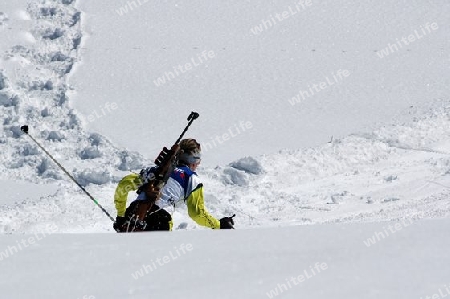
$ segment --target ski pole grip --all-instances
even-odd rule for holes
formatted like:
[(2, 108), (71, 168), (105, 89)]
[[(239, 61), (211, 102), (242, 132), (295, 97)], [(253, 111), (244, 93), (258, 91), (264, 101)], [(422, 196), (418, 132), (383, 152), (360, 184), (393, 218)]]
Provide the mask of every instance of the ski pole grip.
[(198, 118), (199, 116), (200, 115), (196, 112), (192, 111), (188, 117), (187, 120), (189, 121), (188, 124), (183, 131), (179, 137), (174, 144), (178, 144), (181, 140), (184, 135), (194, 120)]
[(197, 119), (199, 117), (199, 113), (192, 111), (188, 117), (187, 120), (189, 121)]

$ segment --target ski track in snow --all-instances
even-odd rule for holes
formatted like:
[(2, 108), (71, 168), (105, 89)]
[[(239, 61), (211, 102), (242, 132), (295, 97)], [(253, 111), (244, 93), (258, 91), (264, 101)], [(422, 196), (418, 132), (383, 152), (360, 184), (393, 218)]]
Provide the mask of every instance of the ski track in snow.
[[(32, 23), (27, 32), (22, 32), (22, 38), (19, 43), (5, 50), (1, 57), (0, 80), (0, 109), (4, 117), (0, 140), (3, 162), (1, 168), (2, 177), (11, 180), (24, 180), (35, 183), (51, 183), (55, 181), (61, 182), (62, 186), (57, 196), (38, 199), (34, 202), (24, 202), (19, 198), (15, 200), (18, 204), (1, 208), (4, 212), (0, 218), (0, 231), (11, 232), (19, 231), (26, 232), (30, 224), (52, 219), (56, 222), (70, 223), (79, 216), (86, 220), (93, 205), (83, 200), (64, 175), (43, 152), (21, 133), (20, 126), (26, 124), (30, 125), (30, 134), (34, 137), (83, 184), (103, 184), (116, 181), (121, 177), (114, 174), (123, 170), (140, 168), (145, 162), (139, 154), (116, 148), (106, 138), (95, 133), (85, 132), (80, 118), (70, 106), (69, 101), (70, 88), (66, 81), (75, 64), (80, 58), (78, 50), (81, 44), (81, 12), (75, 8), (75, 1), (71, 0), (51, 1), (30, 2), (24, 10), (17, 12), (16, 21), (25, 20)], [(63, 207), (48, 216), (49, 205)], [(2, 23), (9, 19), (3, 12), (0, 17)], [(83, 203), (79, 210), (74, 209), (79, 202)], [(74, 229), (67, 225), (61, 225), (69, 230)], [(28, 218), (30, 212), (34, 217)], [(87, 226), (93, 227), (90, 222)]]
[[(382, 126), (371, 134), (355, 134), (318, 147), (298, 150), (286, 150), (258, 157), (245, 157), (229, 165), (212, 168), (200, 167), (199, 174), (205, 180), (206, 206), (216, 217), (237, 213), (237, 227), (292, 225), (340, 222), (358, 222), (445, 217), (449, 215), (450, 165), (450, 102), (438, 99), (427, 107), (412, 108), (407, 112), (416, 115), (414, 122)], [(130, 170), (138, 171), (142, 166), (150, 164), (140, 154), (116, 147), (103, 136), (84, 131), (82, 121), (69, 103), (71, 88), (66, 82), (76, 63), (82, 59), (79, 52), (82, 42), (82, 15), (73, 0), (47, 1), (33, 2), (15, 18), (32, 21), (31, 31), (22, 34), (23, 42), (7, 49), (0, 58), (3, 66), (0, 70), (0, 110), (4, 116), (0, 142), (2, 155), (1, 178), (39, 183), (57, 184), (58, 189), (54, 194), (28, 199), (8, 199), (8, 204), (0, 204), (0, 233), (25, 233), (41, 231), (47, 224), (56, 224), (59, 232), (93, 232), (112, 231), (111, 222), (86, 196), (82, 194), (46, 156), (20, 132), (20, 125), (29, 124), (30, 133), (88, 189), (114, 217), (113, 193), (117, 181)], [(186, 224), (188, 229), (200, 228), (187, 217), (186, 211), (177, 210), (174, 215), (175, 227)], [(0, 12), (0, 27), (11, 21), (13, 17)]]

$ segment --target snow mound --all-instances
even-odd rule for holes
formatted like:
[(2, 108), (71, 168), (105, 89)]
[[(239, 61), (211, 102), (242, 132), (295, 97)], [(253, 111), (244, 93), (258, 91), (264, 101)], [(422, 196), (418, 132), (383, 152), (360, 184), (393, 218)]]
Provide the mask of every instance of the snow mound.
[(75, 175), (76, 180), (83, 186), (86, 186), (90, 184), (102, 185), (111, 182), (111, 175), (108, 171), (94, 170), (90, 169), (92, 170), (83, 170), (82, 172), (78, 173), (75, 171), (73, 172), (77, 173)]
[(245, 157), (231, 163), (230, 162), (230, 166), (238, 170), (244, 171), (244, 172), (252, 174), (258, 175), (264, 172), (264, 170), (262, 166), (255, 158), (251, 157)]
[(9, 19), (7, 14), (3, 12), (0, 12), (0, 26), (3, 26), (7, 24), (7, 22)]
[(247, 186), (249, 185), (248, 174), (243, 171), (234, 168), (228, 167), (226, 167), (223, 171), (223, 175), (222, 180), (225, 184), (243, 186)]
[(7, 79), (3, 73), (3, 70), (0, 70), (0, 90), (6, 89), (4, 88), (7, 87), (6, 79), (7, 81)]
[[(221, 200), (214, 208), (220, 211), (226, 211), (226, 203), (238, 215), (237, 221), (243, 222), (247, 225), (272, 225), (276, 222), (304, 224), (336, 222), (361, 222), (421, 217), (425, 211), (429, 215), (445, 216), (450, 214), (450, 204), (441, 200), (447, 197), (449, 192), (448, 176), (450, 165), (450, 121), (450, 102), (438, 101), (430, 106), (430, 110), (418, 110), (413, 121), (386, 126), (374, 131), (370, 134), (354, 134), (342, 139), (338, 139), (319, 147), (291, 151), (285, 150), (258, 158), (258, 163), (253, 159), (245, 158), (235, 165), (242, 170), (231, 167), (213, 169), (219, 176), (208, 171), (205, 186), (206, 197), (220, 194)], [(258, 169), (264, 169), (257, 175), (251, 174), (256, 164)], [(391, 140), (398, 140), (394, 144)]]

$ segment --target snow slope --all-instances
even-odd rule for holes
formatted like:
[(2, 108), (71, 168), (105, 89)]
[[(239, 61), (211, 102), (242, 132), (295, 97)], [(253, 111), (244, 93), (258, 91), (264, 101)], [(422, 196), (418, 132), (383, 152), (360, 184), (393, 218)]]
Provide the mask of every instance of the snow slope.
[[(155, 3), (144, 1), (139, 5), (138, 1), (80, 1), (79, 6), (85, 13), (83, 59), (69, 83), (75, 88), (74, 106), (86, 116), (100, 111), (108, 102), (117, 104), (119, 108), (87, 124), (87, 128), (103, 134), (118, 144), (139, 152), (150, 160), (156, 156), (162, 145), (173, 143), (183, 126), (182, 122), (191, 110), (197, 110), (201, 116), (189, 132), (203, 142), (212, 144), (205, 154), (204, 165), (213, 166), (225, 164), (242, 157), (273, 153), (282, 149), (295, 149), (319, 146), (329, 141), (331, 136), (341, 138), (358, 131), (368, 132), (399, 117), (411, 120), (407, 113), (409, 107), (424, 104), (449, 95), (448, 22), (449, 3), (445, 1), (391, 1), (322, 0), (318, 1), (233, 1), (222, 2), (184, 1)], [(391, 44), (418, 31), (420, 38), (395, 50), (382, 59), (378, 56)], [(277, 23), (257, 34), (251, 30), (270, 20), (272, 15)], [(297, 13), (277, 22), (276, 14), (291, 10)], [(236, 134), (236, 128), (242, 122), (251, 122), (251, 128)], [(309, 92), (300, 103), (289, 103), (302, 92)], [(157, 85), (153, 82), (166, 74), (166, 83)], [(173, 70), (188, 63), (193, 64), (189, 70)], [(222, 136), (231, 130), (235, 136), (226, 141)], [(425, 29), (434, 22), (438, 29)], [(295, 5), (302, 2), (306, 5), (297, 9)], [(127, 6), (129, 13), (122, 13)], [(209, 58), (210, 50), (215, 56)]]
[[(0, 111), (4, 118), (0, 129), (0, 233), (0, 298), (143, 298), (169, 296), (175, 298), (258, 298), (262, 297), (407, 298), (447, 295), (448, 283), (447, 235), (450, 210), (450, 128), (448, 16), (450, 5), (443, 1), (363, 1), (243, 2), (211, 3), (203, 1), (160, 3), (139, 0), (126, 2), (61, 0), (0, 2)], [(117, 181), (124, 175), (150, 164), (162, 146), (170, 146), (184, 126), (187, 114), (194, 109), (201, 114), (188, 133), (203, 144), (205, 155), (199, 173), (206, 187), (206, 207), (217, 217), (236, 213), (236, 231), (206, 231), (191, 221), (182, 207), (174, 212), (175, 232), (118, 236), (113, 232), (110, 221), (20, 130), (20, 125), (29, 124), (31, 134), (115, 217), (112, 197)], [(288, 284), (290, 277), (304, 275), (301, 285)], [(316, 262), (324, 270), (312, 276)], [(144, 265), (151, 265), (154, 271), (146, 275)], [(402, 37), (416, 39), (405, 46)], [(167, 254), (170, 262), (160, 263)]]
[[(84, 71), (89, 67), (110, 75), (108, 60), (121, 64), (123, 60), (113, 58), (119, 53), (124, 54), (130, 42), (122, 42), (105, 56), (106, 27), (117, 36), (135, 40), (150, 48), (155, 41), (138, 38), (141, 31), (132, 26), (149, 26), (150, 15), (144, 18), (145, 9), (152, 9), (151, 5), (142, 5), (121, 16), (109, 4), (100, 9), (101, 2), (45, 1), (29, 4), (23, 2), (5, 7), (3, 20), (8, 28), (2, 30), (7, 37), (2, 45), (2, 111), (5, 116), (1, 142), (3, 158), (2, 172), (5, 179), (57, 185), (59, 190), (24, 200), (20, 198), (8, 199), (4, 202), (0, 229), (5, 232), (35, 232), (37, 219), (45, 223), (57, 223), (63, 213), (71, 215), (59, 226), (60, 231), (111, 231), (109, 220), (87, 199), (18, 128), (25, 123), (30, 124), (30, 133), (42, 144), (113, 214), (112, 196), (117, 181), (130, 170), (136, 171), (149, 163), (161, 146), (170, 144), (170, 138), (183, 127), (185, 114), (203, 101), (179, 111), (180, 119), (167, 126), (156, 120), (154, 130), (146, 135), (158, 140), (157, 145), (150, 145), (146, 138), (140, 138), (139, 152), (132, 152), (111, 142), (108, 138), (138, 136), (113, 126), (125, 124), (137, 124), (128, 117), (142, 110), (143, 102), (129, 94), (130, 88), (110, 96), (92, 98), (91, 91), (111, 92), (106, 86), (116, 86), (115, 79), (105, 78), (97, 74), (98, 80), (91, 79), (95, 71)], [(310, 132), (316, 137), (325, 132), (333, 137), (317, 146), (286, 150), (272, 152), (272, 142), (261, 143), (244, 135), (259, 127), (256, 123), (236, 123), (241, 133), (220, 145), (208, 149), (208, 138), (203, 144), (207, 149), (201, 173), (207, 187), (208, 208), (218, 216), (236, 213), (239, 225), (248, 226), (298, 224), (351, 221), (379, 221), (423, 217), (442, 217), (448, 215), (448, 203), (443, 199), (448, 195), (449, 153), (449, 98), (435, 99), (436, 95), (447, 95), (447, 86), (437, 85), (429, 95), (410, 93), (407, 108), (402, 101), (391, 102), (384, 111), (395, 119), (381, 118), (371, 107), (374, 97), (383, 97), (383, 91), (367, 97), (362, 95), (375, 86), (360, 84), (358, 97), (371, 117), (364, 116), (350, 135), (343, 137), (317, 126)], [(387, 60), (398, 61), (408, 60), (409, 67), (420, 67), (426, 62), (432, 68), (423, 77), (445, 80), (448, 60), (441, 59), (446, 27), (442, 26), (422, 37), (429, 39), (427, 43), (417, 40), (414, 48), (399, 50), (383, 58), (377, 55), (373, 63), (364, 66), (378, 66)], [(287, 22), (299, 22), (321, 13), (331, 17), (330, 3), (306, 3), (296, 18), (286, 19), (257, 34), (251, 38), (265, 39), (278, 37), (280, 42), (269, 44), (274, 47), (287, 41), (284, 35), (275, 35), (274, 30), (292, 30), (297, 27)], [(273, 101), (274, 106), (268, 110), (261, 104), (250, 117), (264, 112), (266, 120), (274, 115), (281, 115), (288, 126), (294, 128), (297, 121), (283, 114), (285, 107)], [(207, 119), (213, 115), (217, 124), (226, 124), (221, 115), (235, 115), (233, 105), (222, 106), (220, 100), (211, 105), (217, 111), (203, 114), (200, 119)], [(291, 134), (279, 126), (275, 135), (266, 130), (257, 135), (272, 141), (281, 138), (286, 142), (276, 142), (278, 149), (290, 146)], [(310, 99), (308, 114), (318, 119), (324, 116), (324, 105), (317, 98), (328, 93), (325, 89)], [(416, 20), (417, 12), (404, 9), (399, 3), (388, 8), (410, 18), (409, 23), (400, 18), (389, 20), (406, 26)], [(214, 134), (215, 127), (200, 120), (193, 124), (191, 134), (200, 140), (204, 133)], [(433, 5), (424, 6), (414, 3), (430, 16), (430, 24), (446, 22), (441, 18), (443, 10)], [(235, 142), (265, 151), (265, 155), (237, 156), (245, 152), (228, 148)], [(360, 5), (356, 12), (378, 9), (372, 20), (377, 23), (390, 2), (383, 2), (383, 6)], [(196, 228), (184, 211), (175, 211), (174, 218), (181, 227)], [(106, 120), (114, 130), (105, 136), (85, 130), (102, 124)], [(164, 86), (171, 90), (185, 90), (174, 82), (188, 78), (180, 75)], [(349, 121), (348, 109), (336, 110), (336, 118), (341, 122)], [(406, 82), (414, 82), (418, 72), (402, 72), (400, 77)], [(353, 40), (353, 47), (369, 47), (374, 39)], [(139, 84), (122, 71), (118, 80), (124, 84)], [(254, 100), (240, 101), (240, 111), (256, 106)], [(223, 149), (233, 155), (234, 162), (228, 165), (220, 153)], [(337, 88), (348, 93), (356, 87), (344, 88), (344, 82), (336, 82), (329, 90)], [(354, 64), (368, 54), (363, 51), (350, 55)], [(392, 84), (391, 69), (383, 68), (386, 73), (381, 75), (387, 83)], [(414, 52), (436, 51), (436, 55), (423, 56), (419, 61)], [(236, 87), (253, 89), (256, 94), (261, 90), (248, 84), (235, 83)], [(305, 47), (291, 42), (286, 49), (304, 51)], [(207, 164), (210, 157), (223, 163), (213, 169)], [(149, 68), (137, 62), (129, 61), (135, 71)], [(282, 66), (270, 60), (262, 72)], [(196, 7), (208, 15), (213, 9), (201, 3)], [(86, 113), (92, 106), (84, 103), (86, 99), (102, 108)], [(253, 65), (252, 55), (242, 49), (248, 65)], [(315, 69), (326, 72), (327, 66), (311, 62)], [(357, 22), (351, 18), (341, 18), (339, 24)], [(220, 65), (242, 66), (229, 59)], [(232, 20), (241, 20), (239, 29), (249, 22), (235, 16)], [(168, 47), (167, 57), (175, 58), (173, 48)], [(253, 10), (242, 4), (251, 16), (261, 9)], [(174, 111), (169, 102), (159, 108)], [(258, 51), (272, 52), (273, 48), (259, 47)], [(147, 84), (140, 89), (136, 87), (131, 89), (145, 93)], [(337, 62), (343, 53), (332, 52)], [(378, 124), (376, 129), (367, 130), (369, 124)], [(181, 6), (177, 4), (167, 10), (180, 10)], [(180, 19), (173, 30), (188, 20)], [(110, 99), (109, 106), (102, 102), (105, 97)], [(407, 88), (417, 88), (417, 84), (410, 83)], [(193, 16), (187, 7), (186, 18)], [(220, 44), (223, 39), (208, 39)], [(353, 17), (358, 21), (362, 16), (356, 13)], [(291, 110), (305, 103), (295, 103)], [(119, 29), (130, 33), (121, 36)], [(130, 59), (140, 59), (137, 55), (130, 55)], [(222, 18), (234, 11), (230, 8)], [(326, 39), (322, 47), (330, 47)], [(149, 109), (157, 103), (148, 102)], [(50, 209), (57, 213), (42, 213)], [(332, 128), (342, 127), (337, 122)], [(156, 18), (152, 24), (161, 24)], [(200, 71), (201, 65), (191, 71)], [(133, 110), (136, 103), (140, 110)], [(150, 33), (159, 32), (156, 27)], [(149, 154), (152, 146), (155, 154)], [(164, 50), (156, 47), (158, 53)], [(118, 64), (116, 70), (123, 70)]]
[[(227, 231), (193, 231), (128, 235), (100, 234), (73, 235), (67, 234), (50, 234), (55, 228), (51, 227), (36, 235), (13, 235), (0, 237), (0, 286), (2, 290), (1, 298), (96, 298), (254, 298), (419, 298), (441, 293), (447, 295), (449, 271), (448, 236), (449, 219), (399, 223), (399, 229), (389, 228), (387, 223), (318, 225), (313, 228), (304, 226)], [(376, 233), (386, 235), (369, 247), (365, 243), (369, 238), (374, 239)], [(5, 257), (5, 249), (10, 256)]]
[[(112, 197), (117, 181), (129, 171), (138, 171), (144, 165), (148, 165), (162, 145), (168, 145), (185, 123), (185, 113), (203, 103), (198, 97), (189, 108), (175, 110), (181, 118), (166, 125), (156, 120), (147, 136), (159, 141), (155, 145), (135, 131), (130, 135), (126, 128), (127, 124), (137, 125), (128, 117), (152, 107), (174, 111), (171, 103), (144, 102), (130, 94), (130, 90), (146, 93), (149, 85), (139, 83), (122, 71), (116, 83), (113, 76), (100, 76), (94, 69), (110, 75), (109, 66), (125, 62), (114, 57), (125, 54), (131, 42), (122, 42), (109, 49), (106, 56), (104, 50), (112, 40), (108, 34), (140, 42), (148, 48), (158, 43), (151, 39), (138, 38), (141, 31), (132, 26), (150, 26), (146, 9), (162, 10), (162, 6), (141, 5), (120, 16), (113, 5), (99, 2), (45, 2), (28, 4), (23, 2), (4, 8), (6, 42), (2, 46), (2, 110), (4, 115), (2, 145), (4, 178), (57, 185), (58, 191), (49, 191), (50, 197), (38, 193), (32, 198), (8, 198), (4, 203), (0, 229), (5, 232), (36, 232), (38, 218), (41, 223), (56, 223), (64, 213), (71, 215), (59, 227), (59, 231), (111, 231), (109, 220), (87, 199), (18, 128), (25, 123), (30, 124), (30, 134), (37, 139), (114, 215)], [(295, 149), (281, 149), (289, 146), (292, 134), (277, 123), (277, 135), (266, 129), (263, 134), (255, 134), (271, 141), (263, 144), (244, 135), (255, 133), (259, 125), (251, 121), (232, 124), (228, 141), (208, 147), (212, 142), (204, 134), (214, 134), (216, 128), (207, 122), (211, 115), (222, 128), (228, 122), (220, 115), (235, 116), (234, 105), (223, 105), (221, 101), (211, 102), (211, 110), (194, 123), (189, 133), (198, 138), (207, 150), (200, 171), (207, 187), (208, 208), (216, 215), (238, 214), (238, 226), (263, 226), (351, 221), (379, 221), (423, 217), (443, 217), (448, 215), (448, 203), (443, 199), (448, 195), (449, 153), (449, 98), (434, 99), (448, 93), (447, 86), (436, 85), (431, 94), (408, 93), (407, 105), (401, 101), (390, 102), (382, 117), (372, 109), (374, 97), (384, 97), (384, 90), (374, 91), (369, 79), (368, 86), (352, 81), (353, 87), (345, 87), (345, 80), (355, 77), (350, 74), (304, 102), (290, 105), (292, 110), (302, 107), (317, 120), (328, 114), (319, 97), (337, 89), (347, 94), (357, 86), (359, 100), (371, 117), (363, 116), (360, 121), (351, 125), (353, 134), (340, 138), (342, 123), (354, 120), (340, 98), (340, 107), (336, 112), (331, 132), (320, 125), (310, 129), (311, 134), (325, 140), (320, 146), (306, 147), (309, 143), (298, 143)], [(375, 59), (365, 67), (378, 67), (387, 60), (396, 61), (408, 60), (407, 66), (420, 68), (424, 62), (431, 66), (431, 71), (422, 74), (422, 78), (446, 80), (447, 60), (441, 59), (446, 26), (441, 26), (425, 35), (408, 49), (401, 48), (383, 58), (371, 52)], [(293, 51), (305, 51), (305, 45), (288, 43), (285, 34), (275, 35), (274, 30), (294, 30), (294, 24), (322, 13), (331, 18), (324, 18), (329, 22), (339, 17), (332, 15), (329, 2), (315, 3), (304, 2), (304, 7), (298, 7), (298, 14), (254, 35), (251, 29), (252, 39), (280, 39), (269, 47), (255, 48), (262, 53), (270, 53), (281, 44)], [(239, 104), (241, 114), (245, 109), (256, 108), (248, 117), (263, 113), (266, 119), (278, 114), (291, 129), (303, 121), (285, 116), (285, 106), (273, 101), (277, 109), (255, 104), (254, 99), (249, 98)], [(352, 46), (360, 49), (347, 57), (354, 64), (368, 55), (366, 50), (375, 39), (357, 35), (363, 39), (354, 39)], [(405, 25), (416, 21), (417, 12), (408, 10), (398, 3), (388, 8), (412, 19), (397, 18), (389, 21)], [(122, 138), (136, 137), (140, 144), (137, 153), (114, 144), (116, 134)], [(423, 7), (416, 3), (430, 18), (430, 24), (442, 24), (442, 10), (433, 5)], [(360, 12), (376, 9), (372, 22), (380, 22), (379, 16), (387, 11), (389, 2), (383, 2), (383, 6), (362, 5), (355, 11)], [(182, 209), (174, 214), (177, 227), (197, 228)], [(186, 76), (180, 75), (160, 88), (182, 91)], [(177, 59), (172, 47), (156, 48), (154, 54)], [(276, 68), (288, 72), (293, 71), (269, 59), (261, 73)], [(341, 24), (349, 26), (362, 18), (359, 13), (339, 20)], [(386, 25), (378, 37), (394, 36), (399, 28)], [(130, 60), (136, 73), (152, 70), (145, 64)], [(418, 72), (401, 72), (403, 82), (414, 82)], [(393, 81), (391, 68), (384, 67), (381, 76), (390, 85)], [(254, 68), (254, 55), (242, 49), (247, 66)], [(256, 95), (260, 90), (240, 79), (234, 86), (254, 90)], [(248, 146), (264, 151), (265, 155), (246, 155)], [(234, 24), (235, 29), (247, 26), (247, 21), (235, 15), (232, 19), (243, 23)], [(217, 65), (243, 67), (229, 59), (221, 62), (217, 59)], [(418, 61), (415, 52), (436, 51), (437, 55), (427, 55)], [(328, 66), (311, 62), (309, 66), (326, 73)], [(199, 2), (198, 9), (209, 15), (213, 9)], [(325, 38), (322, 50), (313, 51), (307, 55), (318, 55), (330, 46)], [(230, 165), (220, 152), (225, 150), (235, 159)], [(242, 4), (252, 17), (263, 7), (258, 6), (253, 10)], [(337, 26), (336, 34), (322, 35), (333, 37), (348, 32)], [(341, 61), (343, 53), (330, 52), (335, 61)], [(113, 89), (120, 83), (130, 87), (121, 92)], [(171, 30), (178, 34), (176, 29), (189, 19), (181, 19)], [(211, 42), (224, 43), (219, 33)], [(88, 131), (98, 127), (106, 136)], [(192, 73), (200, 72), (203, 65), (196, 65)], [(242, 149), (229, 150), (238, 141)], [(195, 17), (188, 7), (185, 18)], [(167, 9), (176, 11), (182, 9), (178, 4)], [(242, 39), (242, 47), (255, 42)], [(218, 81), (230, 84), (228, 75)], [(141, 59), (140, 54), (132, 54), (129, 59)], [(221, 161), (221, 165), (211, 168), (213, 161)], [(298, 34), (310, 34), (309, 30), (303, 29)], [(378, 124), (374, 130), (368, 130), (369, 125)], [(185, 31), (185, 42), (192, 42)], [(407, 88), (417, 88), (418, 84), (409, 84)], [(373, 96), (362, 95), (372, 89)], [(148, 34), (159, 32), (155, 26)], [(96, 96), (100, 89), (106, 96)], [(163, 61), (156, 56), (152, 63)], [(163, 25), (156, 18), (153, 24)], [(205, 88), (197, 88), (200, 95)], [(102, 106), (96, 110), (91, 104)], [(119, 64), (114, 70), (123, 70)], [(115, 132), (102, 130), (109, 127)]]

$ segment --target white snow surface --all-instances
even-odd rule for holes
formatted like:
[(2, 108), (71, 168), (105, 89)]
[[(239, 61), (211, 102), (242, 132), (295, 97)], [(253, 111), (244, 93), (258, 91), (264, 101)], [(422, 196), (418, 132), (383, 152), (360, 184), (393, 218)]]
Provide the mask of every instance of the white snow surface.
[[(7, 1), (0, 2), (0, 113), (4, 116), (0, 131), (0, 270), (1, 298), (294, 298), (425, 298), (450, 296), (448, 237), (450, 206), (450, 55), (449, 23), (450, 4), (445, 1), (275, 1), (178, 1), (174, 2), (83, 0)], [(193, 123), (186, 136), (197, 138), (205, 152), (198, 172), (205, 185), (206, 208), (218, 218), (236, 213), (236, 231), (211, 231), (192, 223), (183, 207), (173, 213), (175, 231), (169, 233), (115, 234), (109, 219), (19, 128), (29, 124), (29, 133), (71, 173), (114, 218), (113, 191), (121, 177), (150, 164), (163, 146), (170, 146), (182, 131), (189, 111), (198, 111), (201, 117)], [(153, 83), (166, 74), (166, 83)]]
[[(233, 231), (181, 231), (133, 235), (95, 234), (74, 235), (66, 234), (7, 235), (0, 239), (0, 245), (6, 248), (23, 242), (29, 246), (0, 261), (2, 298), (137, 298), (141, 299), (166, 297), (183, 298), (272, 298), (295, 298), (424, 298), (440, 292), (445, 295), (450, 271), (448, 267), (448, 235), (449, 219), (439, 220), (434, 219), (411, 222), (401, 230), (369, 247), (363, 243), (376, 232), (383, 232), (387, 227), (387, 223), (317, 225), (313, 228), (309, 226), (293, 226), (278, 228), (241, 229)], [(26, 238), (35, 238), (36, 244), (30, 246)], [(320, 273), (314, 267), (319, 264)]]

